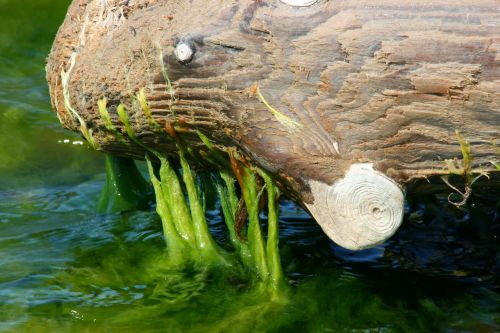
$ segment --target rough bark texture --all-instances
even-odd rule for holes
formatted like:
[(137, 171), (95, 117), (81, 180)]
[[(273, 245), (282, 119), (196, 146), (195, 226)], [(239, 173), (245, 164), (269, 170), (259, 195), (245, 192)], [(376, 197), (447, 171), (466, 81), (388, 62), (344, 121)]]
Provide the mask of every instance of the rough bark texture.
[[(293, 7), (279, 1), (243, 0), (239, 1), (217, 0), (167, 1), (155, 0), (118, 1), (74, 0), (48, 59), (47, 72), (53, 104), (64, 126), (78, 131), (79, 123), (64, 105), (61, 70), (70, 70), (70, 56), (74, 55), (75, 63), (69, 74), (68, 88), (70, 104), (84, 119), (103, 151), (143, 159), (144, 149), (132, 143), (124, 144), (105, 128), (98, 111), (97, 101), (105, 96), (114, 125), (123, 130), (115, 110), (119, 103), (125, 104), (138, 138), (146, 145), (166, 153), (175, 153), (174, 145), (167, 135), (152, 130), (142, 110), (132, 106), (131, 100), (140, 88), (145, 88), (154, 119), (161, 125), (175, 123), (186, 128), (185, 139), (196, 150), (203, 147), (194, 130), (200, 130), (218, 145), (237, 148), (253, 162), (270, 171), (302, 201), (311, 202), (307, 186), (309, 179), (330, 185), (344, 175), (349, 166), (355, 163), (373, 163), (374, 168), (403, 185), (412, 184), (416, 180), (449, 173), (444, 159), (462, 158), (455, 130), (471, 143), (474, 170), (494, 171), (490, 161), (500, 161), (496, 145), (500, 146), (500, 3), (496, 0), (439, 0), (421, 1), (399, 0), (320, 0), (308, 7)], [(179, 63), (174, 56), (174, 48), (180, 40), (195, 47), (195, 56), (190, 63)], [(276, 117), (256, 94), (256, 83), (266, 102), (283, 115)], [(170, 88), (164, 73), (172, 83)]]

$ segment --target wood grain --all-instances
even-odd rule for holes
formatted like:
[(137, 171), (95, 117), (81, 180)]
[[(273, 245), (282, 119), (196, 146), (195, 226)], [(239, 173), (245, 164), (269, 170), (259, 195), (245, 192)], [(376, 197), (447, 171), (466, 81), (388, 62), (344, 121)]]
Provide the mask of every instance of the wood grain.
[[(455, 1), (441, 0), (421, 1), (399, 0), (320, 0), (308, 7), (292, 7), (280, 1), (245, 1), (209, 0), (175, 1), (145, 0), (129, 1), (107, 0), (108, 6), (97, 0), (74, 0), (58, 33), (46, 67), (52, 102), (64, 126), (77, 130), (77, 120), (65, 109), (60, 78), (61, 69), (68, 70), (70, 54), (76, 54), (76, 62), (70, 76), (69, 87), (71, 104), (86, 121), (101, 149), (115, 154), (143, 158), (144, 149), (130, 142), (125, 144), (107, 131), (99, 115), (96, 102), (105, 96), (114, 125), (123, 131), (115, 110), (119, 103), (125, 104), (138, 137), (145, 145), (174, 156), (175, 147), (165, 134), (152, 130), (142, 110), (133, 107), (131, 100), (140, 88), (144, 88), (155, 120), (162, 125), (182, 121), (186, 128), (185, 139), (195, 151), (203, 147), (194, 130), (200, 130), (218, 145), (237, 149), (254, 163), (272, 172), (289, 191), (305, 202), (312, 201), (307, 184), (311, 180), (331, 184), (342, 177), (353, 163), (372, 163), (374, 168), (403, 185), (434, 176), (448, 173), (444, 159), (461, 158), (456, 129), (470, 142), (474, 159), (473, 169), (493, 172), (491, 161), (499, 161), (500, 130), (500, 3), (496, 0)], [(186, 65), (175, 60), (174, 47), (179, 40), (188, 40), (197, 48), (193, 60)], [(277, 118), (249, 88), (256, 83), (264, 99), (286, 118), (301, 125), (291, 129)], [(162, 73), (162, 67), (166, 70), (171, 88)]]

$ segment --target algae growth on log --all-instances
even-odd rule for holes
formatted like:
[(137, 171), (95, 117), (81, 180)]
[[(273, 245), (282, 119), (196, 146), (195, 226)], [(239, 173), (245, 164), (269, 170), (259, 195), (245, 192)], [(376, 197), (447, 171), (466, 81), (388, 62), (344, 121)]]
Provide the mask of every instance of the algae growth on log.
[[(391, 237), (401, 225), (404, 209), (404, 196), (427, 192), (455, 193), (449, 201), (460, 204), (474, 191), (495, 192), (499, 189), (498, 155), (500, 116), (500, 93), (498, 67), (498, 30), (491, 23), (499, 20), (496, 0), (484, 0), (472, 3), (439, 0), (416, 4), (412, 1), (266, 1), (240, 0), (231, 2), (198, 0), (177, 2), (156, 0), (120, 1), (85, 0), (73, 2), (59, 31), (48, 59), (47, 72), (52, 102), (64, 127), (81, 132), (95, 148), (115, 155), (143, 159), (148, 149), (157, 152), (178, 166), (180, 160), (176, 141), (166, 137), (162, 129), (172, 127), (182, 138), (190, 165), (197, 170), (215, 168), (201, 153), (207, 147), (198, 134), (202, 132), (220, 151), (234, 150), (250, 167), (268, 172), (281, 192), (307, 209), (329, 237), (341, 246), (356, 250), (376, 246)], [(466, 161), (461, 149), (461, 139), (469, 141), (473, 158)], [(105, 98), (110, 114), (101, 118), (99, 102)], [(449, 166), (467, 163), (458, 176)], [(128, 123), (119, 120), (126, 109)], [(215, 160), (218, 169), (222, 169), (225, 162)], [(476, 19), (467, 18), (472, 11)]]
[[(130, 140), (145, 149), (147, 153), (145, 157), (156, 200), (156, 210), (162, 221), (163, 231), (167, 246), (167, 256), (166, 267), (177, 270), (193, 268), (203, 271), (214, 267), (225, 267), (244, 275), (250, 275), (252, 284), (255, 284), (257, 289), (267, 293), (274, 299), (281, 299), (286, 292), (286, 285), (280, 259), (278, 244), (279, 240), (278, 211), (279, 190), (271, 176), (259, 168), (245, 165), (235, 151), (224, 152), (215, 148), (206, 136), (198, 132), (200, 139), (205, 143), (207, 151), (202, 154), (206, 160), (214, 164), (217, 169), (196, 174), (188, 162), (188, 156), (192, 158), (192, 152), (174, 126), (168, 126), (164, 131), (169, 140), (174, 141), (177, 148), (180, 170), (176, 169), (167, 156), (145, 146), (138, 140), (130, 123), (125, 106), (121, 104), (117, 110), (120, 119)], [(134, 202), (138, 204), (148, 194), (143, 179), (132, 160), (121, 158), (114, 158), (108, 156), (106, 160), (107, 180), (98, 206), (106, 211), (129, 209)], [(233, 247), (231, 252), (222, 249), (211, 236), (205, 213), (209, 193), (217, 193)], [(121, 137), (122, 142), (126, 140), (113, 125), (110, 119), (106, 99), (98, 101), (101, 116), (109, 132)], [(260, 221), (261, 202), (267, 203), (267, 239), (263, 234)], [(237, 225), (237, 220), (245, 221), (248, 214), (248, 226), (245, 239), (240, 235), (241, 227)], [(137, 99), (141, 108), (146, 111), (150, 106), (139, 91)], [(157, 129), (161, 130), (154, 121), (152, 124)]]

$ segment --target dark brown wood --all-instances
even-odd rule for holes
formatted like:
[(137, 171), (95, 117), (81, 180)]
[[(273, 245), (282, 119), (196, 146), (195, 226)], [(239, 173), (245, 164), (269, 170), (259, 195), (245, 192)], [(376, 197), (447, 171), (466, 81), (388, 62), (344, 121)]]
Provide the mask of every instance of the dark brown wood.
[[(144, 149), (132, 143), (124, 144), (105, 128), (98, 111), (97, 100), (106, 97), (114, 125), (124, 131), (115, 111), (118, 104), (125, 103), (138, 138), (147, 146), (168, 154), (176, 152), (172, 141), (166, 134), (152, 130), (142, 110), (132, 107), (132, 99), (139, 89), (144, 88), (155, 120), (160, 124), (181, 123), (187, 130), (182, 136), (195, 150), (204, 148), (194, 130), (200, 130), (219, 146), (236, 148), (254, 163), (272, 172), (289, 191), (300, 195), (302, 200), (310, 200), (306, 183), (311, 179), (331, 184), (353, 163), (373, 163), (375, 168), (401, 184), (415, 184), (416, 180), (449, 173), (444, 159), (462, 158), (455, 130), (471, 143), (474, 171), (495, 172), (490, 160), (499, 162), (500, 130), (500, 8), (499, 0), (436, 0), (424, 1), (402, 0), (320, 0), (308, 7), (295, 8), (278, 1), (238, 1), (216, 0), (171, 1), (149, 0), (126, 1), (108, 0), (105, 7), (102, 1), (74, 0), (48, 59), (47, 72), (53, 105), (65, 127), (78, 131), (78, 121), (64, 105), (61, 71), (70, 69), (70, 56), (76, 57), (68, 85), (70, 104), (93, 130), (93, 136), (102, 151), (138, 158), (143, 158)], [(187, 41), (197, 49), (190, 63), (179, 63), (174, 56), (174, 48), (179, 41)], [(290, 127), (276, 117), (256, 94), (257, 85), (264, 99), (288, 120)], [(171, 89), (162, 73), (164, 68), (171, 83)]]

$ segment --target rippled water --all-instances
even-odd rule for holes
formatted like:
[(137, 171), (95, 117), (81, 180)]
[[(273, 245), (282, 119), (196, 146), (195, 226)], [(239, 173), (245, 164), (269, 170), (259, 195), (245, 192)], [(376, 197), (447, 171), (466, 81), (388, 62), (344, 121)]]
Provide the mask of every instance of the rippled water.
[[(498, 195), (473, 198), (472, 205), (462, 211), (448, 206), (445, 200), (433, 197), (413, 198), (403, 227), (393, 239), (379, 248), (353, 253), (334, 246), (307, 215), (289, 202), (282, 202), (281, 245), (284, 268), (291, 286), (287, 300), (272, 302), (227, 272), (168, 271), (164, 266), (164, 244), (159, 219), (153, 210), (106, 215), (96, 215), (96, 205), (104, 180), (104, 161), (101, 155), (80, 144), (81, 137), (61, 129), (50, 108), (44, 74), (44, 61), (57, 28), (63, 18), (68, 1), (46, 0), (13, 1), (0, 0), (0, 331), (15, 332), (365, 332), (500, 332), (500, 212)], [(223, 243), (225, 238), (219, 212), (213, 210), (209, 215), (216, 238)]]

